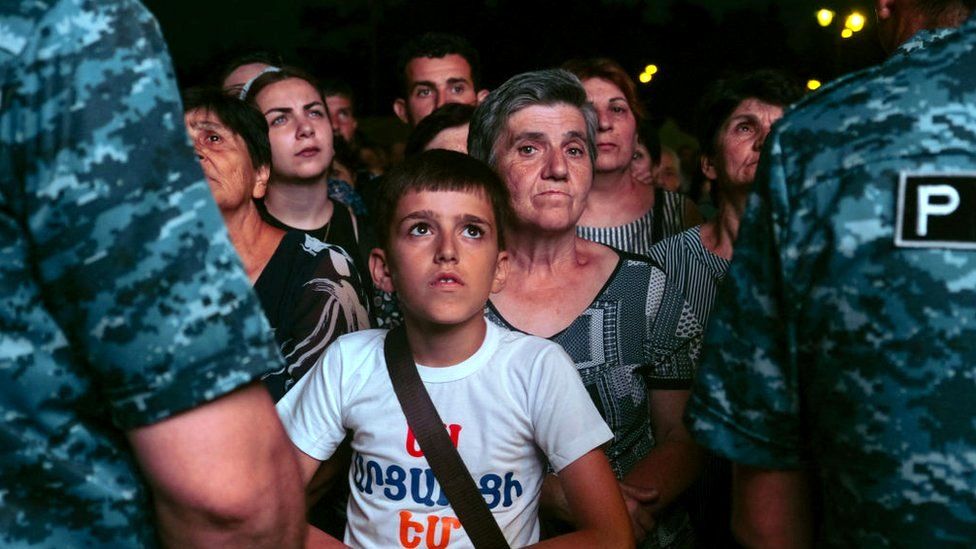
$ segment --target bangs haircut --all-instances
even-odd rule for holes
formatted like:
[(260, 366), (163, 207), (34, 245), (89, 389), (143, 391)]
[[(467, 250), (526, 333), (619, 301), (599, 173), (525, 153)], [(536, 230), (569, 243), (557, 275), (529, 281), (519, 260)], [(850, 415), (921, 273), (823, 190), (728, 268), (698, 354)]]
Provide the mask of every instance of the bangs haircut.
[(507, 129), (508, 121), (515, 113), (529, 107), (566, 105), (580, 110), (586, 125), (586, 147), (591, 164), (595, 164), (596, 155), (595, 142), (598, 124), (596, 111), (587, 99), (585, 90), (578, 78), (568, 71), (560, 69), (548, 69), (519, 74), (513, 77), (491, 92), (475, 110), (471, 120), (468, 138), (468, 153), (495, 169), (497, 160), (496, 144)]
[(801, 98), (802, 92), (797, 82), (781, 71), (764, 69), (716, 81), (706, 89), (698, 106), (696, 117), (696, 134), (702, 155), (713, 157), (717, 152), (717, 139), (723, 126), (738, 106), (745, 100), (754, 99), (784, 109)]
[(402, 197), (411, 192), (429, 191), (433, 192), (446, 191), (481, 193), (490, 203), (495, 219), (495, 228), (499, 250), (505, 249), (504, 233), (511, 217), (508, 189), (495, 172), (485, 164), (467, 155), (453, 151), (434, 149), (419, 154), (406, 160), (385, 174), (377, 195), (375, 217), (375, 228), (380, 245), (385, 251), (389, 252), (390, 235), (394, 228), (396, 210)]
[(622, 66), (614, 60), (607, 58), (591, 58), (589, 59), (575, 59), (565, 62), (561, 67), (575, 75), (582, 81), (594, 78), (605, 80), (616, 86), (622, 93), (638, 124), (639, 125), (647, 119), (647, 112), (639, 97), (636, 85)]
[(183, 90), (183, 103), (185, 112), (201, 110), (216, 116), (223, 125), (242, 138), (247, 148), (253, 168), (266, 166), (270, 167), (272, 161), (267, 122), (260, 112), (236, 98), (228, 95), (218, 87), (199, 87)]

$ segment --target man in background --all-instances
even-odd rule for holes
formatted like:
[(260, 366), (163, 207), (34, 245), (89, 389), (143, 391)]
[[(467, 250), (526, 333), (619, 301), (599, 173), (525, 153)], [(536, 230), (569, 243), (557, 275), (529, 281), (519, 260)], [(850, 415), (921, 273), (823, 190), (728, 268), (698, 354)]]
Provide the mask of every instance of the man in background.
[(428, 33), (412, 39), (401, 49), (398, 70), (403, 96), (394, 101), (393, 110), (400, 120), (414, 127), (435, 109), (447, 103), (478, 104), (487, 96), (488, 90), (479, 88), (480, 67), (478, 53), (465, 39), (454, 35), (438, 33)]

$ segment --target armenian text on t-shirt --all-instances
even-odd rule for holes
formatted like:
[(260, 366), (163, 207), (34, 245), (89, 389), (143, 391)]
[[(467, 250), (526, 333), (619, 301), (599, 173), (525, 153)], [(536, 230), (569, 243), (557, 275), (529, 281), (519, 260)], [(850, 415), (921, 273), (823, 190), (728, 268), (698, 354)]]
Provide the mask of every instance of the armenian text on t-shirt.
[[(352, 469), (353, 485), (360, 493), (377, 497), (383, 497), (394, 502), (409, 502), (406, 507), (397, 512), (396, 522), (400, 544), (407, 548), (446, 549), (449, 545), (453, 531), (461, 529), (461, 523), (455, 516), (445, 515), (445, 511), (450, 512), (449, 502), (428, 464), (410, 428), (405, 425), (404, 461), (400, 463), (383, 463), (379, 460), (366, 458), (356, 451), (353, 460)], [(488, 507), (492, 510), (511, 507), (523, 493), (523, 488), (514, 471), (485, 473), (474, 480)], [(446, 424), (446, 428), (454, 446), (458, 449), (463, 428), (458, 424)], [(431, 513), (424, 513), (422, 508), (429, 508)]]

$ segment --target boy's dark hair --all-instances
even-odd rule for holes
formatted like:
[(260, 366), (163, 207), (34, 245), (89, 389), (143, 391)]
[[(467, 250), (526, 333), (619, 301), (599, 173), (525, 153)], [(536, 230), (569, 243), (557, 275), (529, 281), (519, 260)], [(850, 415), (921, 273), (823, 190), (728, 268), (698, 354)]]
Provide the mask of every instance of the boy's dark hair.
[(466, 60), (471, 69), (471, 77), (473, 85), (477, 91), (480, 81), (480, 59), (477, 51), (465, 38), (452, 34), (431, 32), (416, 37), (407, 42), (399, 52), (397, 68), (401, 91), (408, 94), (406, 75), (406, 66), (415, 58), (441, 58), (451, 54), (457, 54)]
[(282, 57), (277, 53), (265, 51), (257, 51), (235, 57), (224, 65), (224, 68), (220, 75), (216, 85), (220, 86), (233, 71), (242, 66), (254, 63), (259, 63), (271, 66), (282, 66), (283, 62)]
[(794, 80), (780, 71), (764, 69), (716, 81), (707, 88), (697, 108), (696, 133), (702, 155), (713, 156), (717, 151), (717, 139), (719, 131), (740, 103), (748, 99), (757, 99), (765, 103), (785, 108), (801, 98), (802, 93), (800, 88)]
[(442, 131), (470, 123), (476, 106), (457, 103), (447, 103), (438, 108), (422, 120), (411, 133), (406, 144), (404, 154), (408, 157), (421, 153), (428, 144)]
[(272, 158), (267, 124), (260, 112), (236, 98), (225, 94), (221, 89), (214, 87), (198, 87), (184, 90), (183, 95), (184, 111), (202, 110), (217, 116), (222, 123), (234, 133), (240, 136), (246, 145), (253, 167), (271, 166)]
[(387, 252), (396, 210), (402, 197), (410, 192), (429, 191), (446, 191), (483, 192), (491, 205), (495, 220), (498, 245), (500, 250), (505, 248), (504, 233), (511, 216), (508, 189), (495, 172), (484, 163), (464, 154), (453, 151), (434, 149), (407, 159), (384, 175), (376, 200), (375, 227), (380, 245)]

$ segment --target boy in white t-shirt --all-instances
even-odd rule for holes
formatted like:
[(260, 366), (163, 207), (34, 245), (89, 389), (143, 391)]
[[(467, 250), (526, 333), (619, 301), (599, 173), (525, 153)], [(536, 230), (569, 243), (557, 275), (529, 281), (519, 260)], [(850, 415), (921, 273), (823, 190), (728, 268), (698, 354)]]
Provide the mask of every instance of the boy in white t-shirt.
[[(557, 344), (487, 324), (482, 314), (490, 292), (501, 290), (508, 269), (502, 231), (509, 207), (507, 190), (492, 169), (463, 154), (434, 149), (405, 162), (385, 177), (376, 217), (381, 247), (372, 251), (369, 265), (376, 286), (398, 294), (408, 340), (421, 378), (463, 460), (511, 547), (530, 545), (539, 540), (538, 504), (547, 461), (558, 474), (576, 519), (578, 531), (539, 544), (548, 547), (633, 547), (630, 523), (616, 480), (600, 447), (613, 436), (590, 400), (569, 357)], [(348, 475), (351, 491), (345, 542), (353, 547), (453, 549), (472, 546), (407, 425), (389, 377), (382, 350), (387, 330), (369, 330), (343, 336), (328, 349), (318, 364), (278, 403), (279, 414), (295, 446), (306, 484), (335, 451), (349, 429), (352, 433), (353, 463)], [(309, 545), (342, 545), (318, 530), (311, 531)]]

